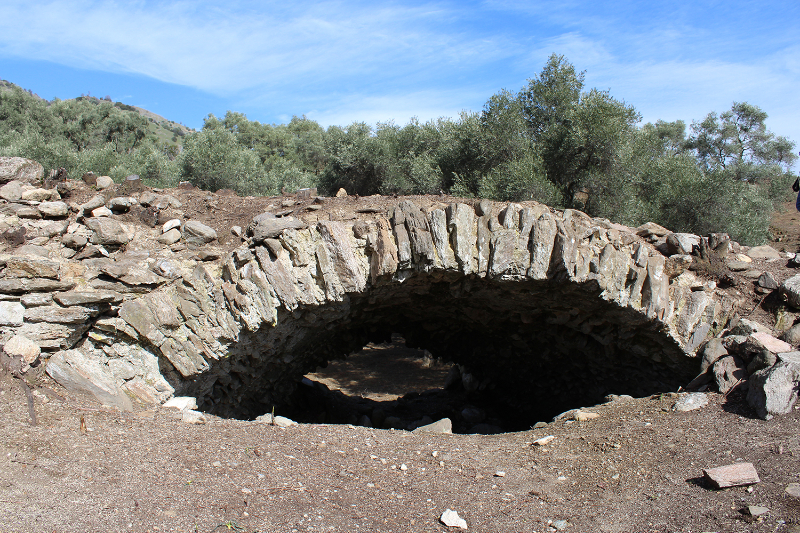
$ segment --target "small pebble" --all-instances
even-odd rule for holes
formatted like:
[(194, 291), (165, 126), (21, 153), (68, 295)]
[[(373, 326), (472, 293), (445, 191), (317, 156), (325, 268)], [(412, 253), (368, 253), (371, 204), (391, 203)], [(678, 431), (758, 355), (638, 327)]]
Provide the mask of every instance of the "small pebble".
[(450, 509), (448, 509), (440, 516), (440, 521), (445, 525), (449, 527), (457, 527), (461, 529), (467, 529), (467, 523), (464, 519), (459, 516), (457, 512)]
[(749, 514), (753, 517), (757, 517), (768, 513), (769, 511), (768, 507), (750, 505), (747, 509)]
[(505, 477), (506, 473), (503, 471), (498, 471), (494, 473), (495, 477)]

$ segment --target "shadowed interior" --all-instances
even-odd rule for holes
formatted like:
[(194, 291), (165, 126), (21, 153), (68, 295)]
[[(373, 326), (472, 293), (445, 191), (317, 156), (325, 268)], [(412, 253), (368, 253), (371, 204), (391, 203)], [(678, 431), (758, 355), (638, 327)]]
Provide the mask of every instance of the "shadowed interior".
[[(540, 420), (546, 420), (567, 409), (596, 404), (609, 393), (638, 396), (675, 390), (697, 375), (698, 361), (688, 357), (663, 332), (664, 325), (632, 310), (604, 300), (595, 282), (561, 284), (548, 280), (495, 281), (473, 276), (437, 272), (415, 274), (406, 279), (375, 286), (360, 294), (348, 294), (343, 301), (291, 312), (282, 311), (278, 318), (279, 328), (263, 327), (255, 332), (242, 332), (228, 359), (216, 361), (206, 379), (194, 381), (191, 393), (200, 397), (202, 409), (224, 416), (251, 418), (269, 412), (300, 413), (303, 402), (295, 389), (303, 375), (370, 344), (390, 341), (393, 333), (403, 336), (408, 346), (427, 349), (437, 358), (460, 365), (474, 378), (472, 399), (490, 405), (494, 411), (507, 413), (502, 427), (507, 430), (523, 429)], [(260, 360), (258, 347), (269, 348), (280, 357)]]

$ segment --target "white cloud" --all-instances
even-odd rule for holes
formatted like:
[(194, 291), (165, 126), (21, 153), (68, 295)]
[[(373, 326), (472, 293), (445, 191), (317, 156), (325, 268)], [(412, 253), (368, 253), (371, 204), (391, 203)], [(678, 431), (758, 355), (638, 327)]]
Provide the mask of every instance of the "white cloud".
[(551, 53), (563, 54), (580, 70), (586, 70), (587, 86), (610, 90), (612, 95), (636, 106), (647, 120), (700, 119), (710, 111), (728, 109), (733, 101), (748, 101), (768, 111), (771, 130), (800, 141), (800, 107), (795, 96), (800, 80), (800, 47), (796, 44), (796, 23), (770, 27), (778, 18), (746, 28), (726, 24), (725, 16), (737, 8), (726, 4), (717, 21), (699, 17), (719, 7), (699, 1), (700, 7), (662, 6), (647, 19), (651, 4), (630, 2), (592, 3), (575, 0), (553, 3), (518, 0), (486, 0), (479, 5), (443, 0), (411, 5), (357, 1), (291, 2), (230, 0), (223, 6), (209, 0), (167, 2), (143, 0), (55, 0), (40, 2), (5, 0), (0, 4), (0, 56), (44, 60), (84, 69), (137, 74), (219, 95), (250, 116), (262, 113), (279, 120), (304, 113), (326, 125), (393, 120), (400, 124), (415, 116), (422, 120), (457, 115), (464, 107), (478, 112), (485, 101), (503, 87), (514, 91), (539, 72)]
[(402, 84), (404, 77), (439, 68), (457, 68), (466, 64), (484, 63), (509, 53), (495, 43), (456, 33), (438, 32), (436, 26), (440, 20), (454, 15), (430, 5), (413, 8), (348, 6), (340, 3), (318, 3), (290, 8), (276, 7), (278, 3), (261, 5), (259, 9), (213, 10), (202, 3), (160, 4), (146, 7), (140, 3), (96, 3), (85, 0), (74, 0), (33, 5), (13, 0), (0, 9), (0, 50), (11, 55), (61, 62), (76, 67), (139, 73), (167, 82), (187, 85), (220, 94), (255, 88), (267, 89), (312, 81), (321, 84), (350, 77), (369, 76)]
[(754, 61), (739, 61), (722, 58), (712, 52), (690, 56), (662, 52), (674, 49), (676, 41), (683, 41), (698, 50), (714, 50), (712, 44), (675, 27), (660, 34), (641, 35), (629, 34), (624, 37), (626, 47), (605, 38), (591, 37), (581, 32), (570, 32), (542, 41), (521, 60), (521, 65), (538, 66), (537, 73), (551, 53), (563, 54), (579, 70), (586, 70), (586, 88), (608, 89), (613, 96), (635, 106), (643, 115), (645, 121), (682, 119), (688, 123), (704, 118), (709, 112), (728, 110), (734, 101), (745, 101), (759, 106), (769, 113), (768, 127), (777, 134), (788, 136), (800, 144), (800, 103), (793, 96), (800, 81), (800, 45), (777, 50)]

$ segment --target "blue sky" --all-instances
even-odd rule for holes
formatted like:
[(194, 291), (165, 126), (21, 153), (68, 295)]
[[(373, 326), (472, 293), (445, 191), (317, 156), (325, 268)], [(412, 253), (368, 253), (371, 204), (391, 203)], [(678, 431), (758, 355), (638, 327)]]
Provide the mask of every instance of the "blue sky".
[(701, 120), (709, 111), (725, 111), (736, 100), (758, 105), (769, 114), (768, 125), (773, 132), (800, 141), (800, 1), (701, 1), (691, 2), (577, 1), (542, 2), (513, 0), (406, 2), (352, 1), (315, 2), (231, 1), (178, 1), (4, 0), (0, 6), (0, 76), (46, 98), (72, 98), (86, 92), (145, 108), (198, 129), (209, 112), (221, 117), (228, 109), (244, 113), (252, 120), (279, 124), (304, 114), (325, 126), (392, 121), (402, 126), (413, 116), (423, 121), (442, 116), (456, 118), (462, 110), (479, 111), (490, 96), (504, 88), (515, 92), (540, 71), (550, 53), (562, 54), (580, 70), (586, 70), (586, 86), (607, 89), (615, 97), (635, 106), (645, 120)]

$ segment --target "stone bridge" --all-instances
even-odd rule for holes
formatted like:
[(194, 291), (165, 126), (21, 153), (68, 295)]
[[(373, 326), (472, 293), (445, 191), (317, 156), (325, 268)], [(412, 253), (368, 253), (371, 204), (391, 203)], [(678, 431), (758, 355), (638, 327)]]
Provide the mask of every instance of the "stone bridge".
[[(281, 217), (267, 213), (254, 219), (241, 246), (213, 261), (176, 261), (133, 249), (138, 231), (154, 243), (154, 234), (108, 217), (91, 217), (85, 204), (69, 215), (38, 220), (41, 238), (47, 224), (61, 225), (36, 246), (24, 245), (2, 256), (0, 331), (3, 343), (30, 341), (47, 372), (65, 386), (88, 391), (105, 403), (128, 409), (136, 402), (161, 403), (173, 395), (195, 396), (202, 410), (225, 416), (255, 417), (283, 404), (304, 374), (373, 342), (388, 340), (393, 333), (445, 360), (462, 365), (510, 408), (532, 413), (596, 403), (609, 393), (640, 395), (675, 390), (698, 374), (697, 348), (727, 325), (736, 307), (724, 291), (684, 270), (684, 261), (667, 258), (633, 230), (571, 210), (557, 211), (537, 203), (509, 204), (491, 202), (420, 205), (402, 197), (348, 221)], [(176, 228), (190, 245), (212, 240), (188, 222)], [(48, 247), (49, 255), (31, 249)], [(70, 250), (56, 258), (53, 250)]]

